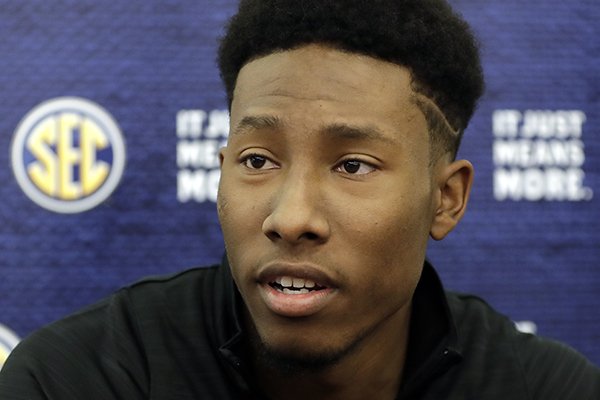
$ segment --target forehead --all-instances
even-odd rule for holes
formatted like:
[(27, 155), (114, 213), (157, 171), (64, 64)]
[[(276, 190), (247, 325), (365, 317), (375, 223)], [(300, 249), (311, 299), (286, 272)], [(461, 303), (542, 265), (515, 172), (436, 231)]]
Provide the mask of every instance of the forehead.
[(402, 126), (416, 122), (424, 122), (424, 118), (414, 100), (415, 94), (411, 87), (411, 76), (409, 70), (401, 66), (363, 55), (354, 54), (318, 45), (308, 45), (297, 49), (273, 53), (250, 62), (243, 67), (238, 76), (232, 104), (232, 129), (247, 115), (272, 115), (287, 122), (293, 120), (310, 122), (323, 118), (329, 123), (354, 122), (364, 125), (376, 125), (385, 130), (395, 130)]

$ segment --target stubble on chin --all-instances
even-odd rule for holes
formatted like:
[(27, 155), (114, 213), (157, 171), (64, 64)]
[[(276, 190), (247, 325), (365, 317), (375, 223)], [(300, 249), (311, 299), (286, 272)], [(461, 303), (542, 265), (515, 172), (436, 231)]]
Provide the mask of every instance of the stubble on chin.
[(360, 345), (370, 332), (363, 332), (352, 338), (346, 343), (337, 348), (327, 348), (318, 350), (314, 349), (303, 349), (301, 344), (297, 343), (291, 343), (285, 348), (279, 348), (261, 339), (253, 323), (248, 333), (248, 344), (255, 363), (261, 369), (272, 371), (285, 377), (297, 377), (313, 375), (322, 373), (335, 366), (339, 363), (346, 357), (358, 349)]

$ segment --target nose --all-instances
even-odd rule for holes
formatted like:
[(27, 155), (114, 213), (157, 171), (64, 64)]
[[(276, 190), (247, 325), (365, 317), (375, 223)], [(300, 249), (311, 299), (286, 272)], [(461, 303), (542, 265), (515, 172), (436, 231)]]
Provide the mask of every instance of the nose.
[(262, 229), (264, 234), (273, 242), (283, 242), (294, 245), (304, 243), (320, 244), (326, 242), (330, 234), (330, 226), (323, 211), (324, 207), (321, 194), (321, 187), (318, 177), (312, 176), (293, 178), (289, 177), (278, 187), (274, 196), (269, 215), (263, 222)]

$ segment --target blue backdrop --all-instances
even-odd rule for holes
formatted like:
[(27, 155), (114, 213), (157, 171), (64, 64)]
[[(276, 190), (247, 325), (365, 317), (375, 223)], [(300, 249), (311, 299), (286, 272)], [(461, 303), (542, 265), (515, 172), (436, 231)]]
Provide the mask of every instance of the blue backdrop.
[[(236, 5), (234, 0), (168, 1), (14, 1), (0, 0), (0, 258), (0, 365), (16, 339), (145, 275), (166, 273), (218, 261), (223, 251), (214, 202), (218, 172), (214, 153), (227, 137), (226, 102), (214, 61), (217, 38)], [(448, 288), (476, 293), (516, 321), (528, 321), (523, 327), (566, 342), (600, 365), (600, 136), (600, 27), (600, 3), (589, 0), (549, 0), (515, 1), (454, 0), (454, 4), (472, 24), (481, 41), (488, 90), (465, 136), (461, 156), (475, 163), (476, 181), (467, 215), (457, 230), (442, 242), (432, 243), (429, 256), (440, 272)]]

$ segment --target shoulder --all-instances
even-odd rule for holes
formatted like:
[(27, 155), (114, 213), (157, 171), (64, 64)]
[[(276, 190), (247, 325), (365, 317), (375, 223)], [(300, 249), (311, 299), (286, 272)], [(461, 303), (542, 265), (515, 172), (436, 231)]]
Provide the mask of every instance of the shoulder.
[[(144, 370), (132, 360), (140, 360), (139, 350), (132, 344), (134, 335), (129, 331), (128, 317), (124, 311), (119, 314), (113, 311), (117, 302), (117, 295), (111, 297), (72, 315), (41, 328), (27, 337), (13, 350), (0, 373), (0, 399), (43, 399), (50, 398), (73, 399), (91, 387), (98, 387), (98, 395), (107, 396), (106, 388), (108, 383), (124, 391), (133, 399), (140, 398), (133, 384), (124, 381), (122, 374), (128, 369), (135, 373), (136, 377), (143, 381)], [(123, 341), (115, 341), (114, 336), (122, 337)], [(89, 399), (100, 399), (93, 394)], [(127, 321), (122, 324), (117, 321)]]
[(146, 330), (147, 324), (143, 321), (154, 321), (157, 325), (173, 303), (181, 307), (197, 298), (199, 286), (211, 287), (209, 283), (216, 267), (192, 269), (168, 276), (147, 278), (121, 289), (112, 295), (71, 315), (42, 328), (25, 338), (11, 354), (0, 374), (0, 399), (37, 399), (54, 398), (69, 399), (78, 397), (94, 388), (94, 394), (87, 399), (101, 399), (115, 397), (109, 390), (116, 390), (124, 398), (132, 399), (144, 398), (149, 384), (147, 341), (161, 334), (156, 330)]
[(134, 305), (138, 302), (144, 302), (148, 301), (159, 304), (162, 302), (182, 306), (199, 295), (211, 295), (219, 286), (215, 280), (219, 278), (218, 270), (218, 266), (211, 266), (198, 268), (189, 269), (170, 275), (151, 276), (140, 280), (131, 285), (120, 290), (117, 294), (125, 298)]
[(447, 297), (455, 322), (466, 363), (478, 370), (491, 387), (494, 382), (502, 382), (520, 391), (522, 399), (600, 399), (600, 370), (575, 350), (562, 343), (535, 335), (519, 332), (511, 320), (495, 310), (483, 300), (476, 296), (449, 292)]
[(600, 369), (594, 365), (574, 349), (565, 344), (552, 340), (529, 334), (518, 334), (514, 345), (533, 395), (537, 399), (600, 399)]

